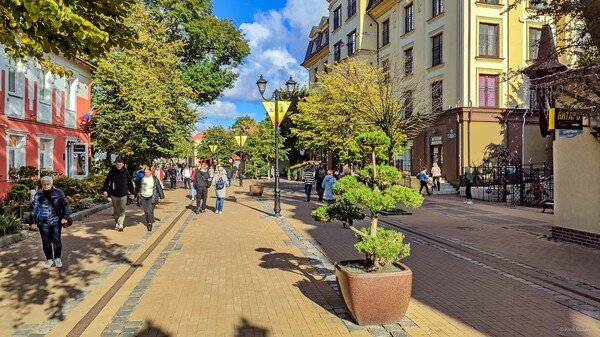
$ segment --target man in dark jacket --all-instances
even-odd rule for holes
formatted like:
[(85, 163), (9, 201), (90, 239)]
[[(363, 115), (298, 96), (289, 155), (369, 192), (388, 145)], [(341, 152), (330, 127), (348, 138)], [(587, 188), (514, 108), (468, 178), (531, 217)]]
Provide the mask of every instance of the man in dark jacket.
[(207, 167), (207, 164), (203, 162), (200, 170), (196, 172), (193, 183), (193, 187), (195, 188), (196, 192), (196, 201), (197, 203), (195, 213), (197, 214), (200, 212), (204, 213), (205, 211), (207, 197), (207, 193), (212, 181), (212, 177), (211, 177)]
[(234, 174), (234, 171), (232, 167), (229, 167), (225, 170), (228, 182), (228, 187), (230, 187), (231, 186)]
[(135, 194), (132, 178), (130, 174), (124, 166), (123, 159), (117, 158), (113, 167), (109, 172), (104, 182), (103, 189), (103, 193), (105, 197), (111, 197), (116, 225), (115, 229), (122, 232), (124, 228), (125, 212), (127, 198), (133, 199)]

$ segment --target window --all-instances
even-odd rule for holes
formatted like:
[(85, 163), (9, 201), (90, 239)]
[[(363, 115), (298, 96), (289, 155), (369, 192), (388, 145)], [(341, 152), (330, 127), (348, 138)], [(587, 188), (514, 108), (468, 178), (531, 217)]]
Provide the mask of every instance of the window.
[(498, 75), (479, 75), (479, 107), (498, 107)]
[(442, 81), (437, 81), (433, 83), (432, 83), (431, 87), (432, 109), (433, 112), (442, 112), (443, 110), (443, 92)]
[(413, 48), (410, 48), (404, 51), (404, 62), (405, 66), (404, 68), (405, 72), (405, 75), (409, 75), (412, 74), (413, 70)]
[(384, 60), (382, 60), (381, 65), (382, 70), (384, 74), (384, 83), (389, 83), (390, 79), (390, 63), (388, 59)]
[(499, 4), (499, 0), (478, 0), (478, 2), (486, 3), (491, 4)]
[(75, 110), (76, 106), (77, 79), (65, 79), (65, 87), (66, 95), (65, 93), (66, 108), (64, 120), (65, 126), (73, 128), (77, 127), (76, 126), (76, 114)]
[(444, 7), (443, 0), (432, 0), (432, 17), (435, 17), (444, 12)]
[(413, 4), (411, 4), (406, 7), (405, 8), (405, 27), (404, 32), (407, 33), (413, 30), (414, 28), (414, 17)]
[(9, 172), (11, 169), (18, 170), (20, 167), (25, 166), (26, 152), (26, 136), (21, 134), (8, 134), (7, 150), (8, 158), (8, 166)]
[(52, 80), (52, 75), (49, 71), (42, 69), (39, 70), (38, 90), (39, 94), (38, 95), (40, 101), (50, 103), (51, 90)]
[(354, 31), (347, 35), (347, 52), (348, 56), (352, 55), (356, 50), (356, 31)]
[(439, 34), (431, 38), (432, 42), (432, 66), (440, 65), (443, 61), (443, 52), (442, 47), (443, 49), (442, 40), (442, 34)]
[(318, 67), (314, 68), (314, 83), (317, 83), (318, 81)]
[(339, 6), (334, 11), (334, 30), (340, 27), (341, 23), (341, 10), (342, 12), (341, 5)]
[(16, 66), (12, 65), (9, 67), (8, 78), (8, 92), (11, 93), (16, 94), (17, 92), (17, 71)]
[(387, 20), (383, 22), (382, 27), (382, 46), (386, 46), (390, 41), (389, 21), (389, 20)]
[(413, 90), (409, 90), (404, 93), (404, 118), (408, 118), (412, 116), (413, 112), (414, 105), (413, 104)]
[(347, 17), (350, 18), (354, 15), (356, 14), (356, 9), (357, 7), (356, 0), (348, 0)]
[(529, 53), (528, 58), (529, 60), (533, 60), (537, 59), (538, 48), (539, 46), (539, 42), (541, 38), (541, 31), (543, 30), (536, 28), (530, 28), (529, 31)]
[(498, 48), (498, 40), (499, 42), (498, 33), (498, 25), (496, 24), (480, 23), (479, 28), (480, 29), (479, 36), (479, 56), (495, 57), (499, 57)]
[(341, 41), (334, 45), (334, 61), (337, 62), (341, 60)]
[(39, 147), (38, 151), (39, 155), (39, 168), (40, 170), (44, 169), (53, 170), (53, 139), (40, 138), (39, 143)]
[(528, 0), (528, 8), (541, 9), (543, 9), (548, 5), (546, 4), (547, 0)]

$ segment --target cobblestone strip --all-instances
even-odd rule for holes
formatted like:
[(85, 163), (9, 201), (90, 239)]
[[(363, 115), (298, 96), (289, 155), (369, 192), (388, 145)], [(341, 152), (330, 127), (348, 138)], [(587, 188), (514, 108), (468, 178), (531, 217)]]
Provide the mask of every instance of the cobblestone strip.
[[(93, 292), (95, 288), (105, 280), (116, 268), (124, 263), (124, 262), (117, 264), (112, 264), (108, 266), (86, 286), (82, 290), (81, 292), (68, 300), (63, 307), (61, 312), (62, 316), (67, 315), (81, 303), (83, 299)], [(16, 337), (20, 337), (24, 336), (31, 337), (43, 336), (49, 333), (57, 324), (62, 321), (58, 318), (51, 318), (40, 324), (32, 323), (25, 324), (15, 330), (11, 336)], [(153, 232), (148, 232), (134, 244), (121, 249), (124, 255), (128, 255), (138, 249), (140, 245), (144, 242), (151, 236)], [(169, 215), (154, 224), (155, 231), (156, 230), (160, 229), (163, 224), (168, 223), (177, 211), (164, 212)]]
[(100, 337), (134, 337), (141, 328), (144, 322), (138, 320), (130, 321), (129, 318), (137, 306), (141, 298), (144, 294), (158, 271), (166, 261), (171, 251), (180, 250), (182, 245), (177, 243), (183, 233), (193, 219), (195, 214), (189, 214), (181, 227), (163, 250), (143, 278), (129, 295), (125, 302), (113, 317), (111, 321), (105, 328)]
[[(319, 243), (315, 240), (310, 240), (305, 237), (292, 225), (286, 221), (284, 217), (271, 217), (280, 227), (290, 239), (286, 244), (297, 246), (305, 256), (310, 259), (312, 266), (324, 279), (335, 292), (341, 296), (336, 280), (334, 265), (322, 251), (318, 247)], [(325, 308), (337, 315), (344, 323), (350, 332), (363, 331), (367, 331), (374, 337), (398, 337), (411, 336), (401, 327), (414, 327), (417, 325), (406, 316), (400, 324), (393, 324), (378, 326), (361, 326), (354, 323), (351, 318), (345, 307), (337, 307), (335, 308)], [(271, 206), (265, 199), (256, 198), (261, 204), (265, 211), (271, 212)]]
[(546, 293), (552, 296), (556, 302), (595, 319), (600, 320), (600, 308), (571, 297), (533, 282), (504, 271), (488, 265), (444, 247), (438, 244), (423, 240), (413, 235), (406, 234), (412, 240), (410, 241), (420, 244), (432, 247), (442, 251), (455, 257), (489, 270), (535, 289)]

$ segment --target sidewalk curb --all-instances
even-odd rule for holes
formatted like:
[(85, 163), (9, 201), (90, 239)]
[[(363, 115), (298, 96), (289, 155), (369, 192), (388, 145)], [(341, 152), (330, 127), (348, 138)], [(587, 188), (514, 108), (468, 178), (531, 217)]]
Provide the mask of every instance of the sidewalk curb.
[(22, 230), (18, 233), (12, 234), (1, 237), (0, 238), (0, 248), (6, 247), (13, 244), (21, 241), (26, 239), (28, 236), (28, 230)]

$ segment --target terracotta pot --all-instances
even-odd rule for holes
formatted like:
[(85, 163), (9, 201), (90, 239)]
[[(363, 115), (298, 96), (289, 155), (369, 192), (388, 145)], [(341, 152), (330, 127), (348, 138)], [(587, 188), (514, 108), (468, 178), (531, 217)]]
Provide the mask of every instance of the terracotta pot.
[(264, 186), (260, 185), (250, 185), (249, 188), (249, 195), (252, 196), (262, 196), (264, 190)]
[(342, 261), (335, 264), (337, 283), (349, 313), (359, 325), (377, 325), (399, 323), (406, 313), (411, 296), (412, 288), (412, 271), (406, 265), (399, 263), (395, 265), (404, 270), (392, 272), (364, 273), (356, 273), (347, 269), (345, 265), (350, 262), (363, 263), (362, 259), (353, 261)]

